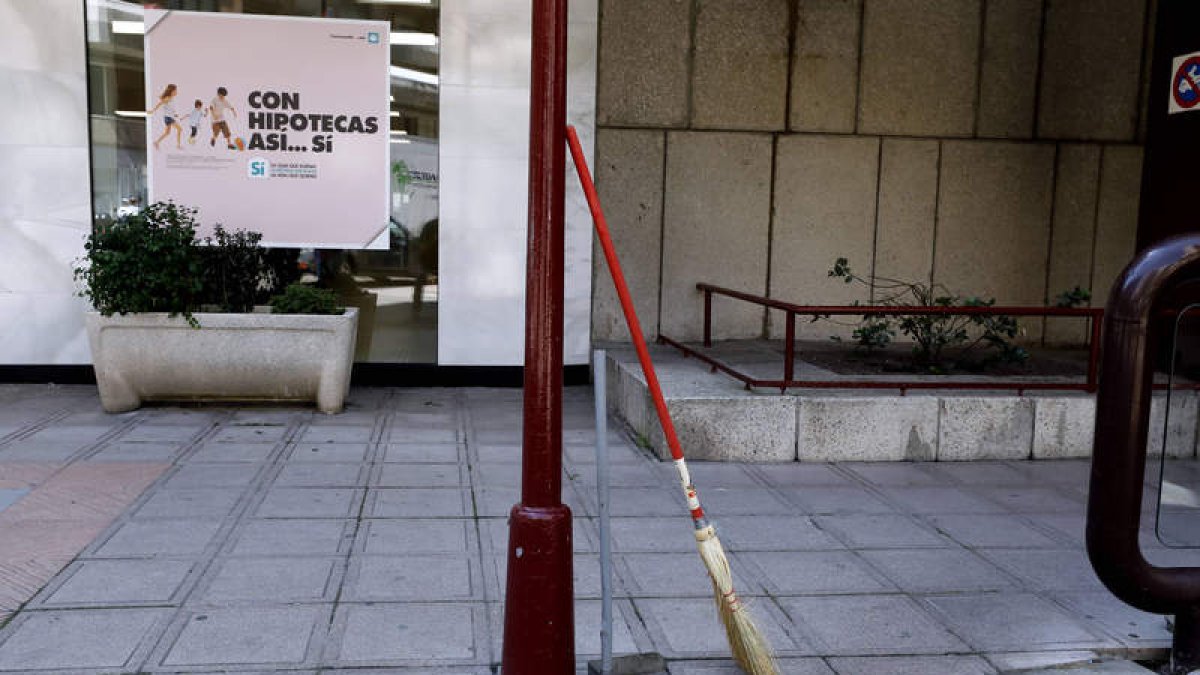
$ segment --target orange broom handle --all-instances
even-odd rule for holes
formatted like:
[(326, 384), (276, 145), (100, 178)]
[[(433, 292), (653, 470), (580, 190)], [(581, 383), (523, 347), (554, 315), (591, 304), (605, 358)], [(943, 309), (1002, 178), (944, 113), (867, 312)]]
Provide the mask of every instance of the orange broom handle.
[(567, 126), (567, 138), (573, 160), (594, 221), (595, 228), (606, 258), (626, 320), (634, 342), (639, 360), (672, 456), (676, 460), (683, 460), (684, 456), (665, 402), (643, 335), (615, 249), (612, 243), (606, 222), (591, 175), (576, 132), (573, 126)]

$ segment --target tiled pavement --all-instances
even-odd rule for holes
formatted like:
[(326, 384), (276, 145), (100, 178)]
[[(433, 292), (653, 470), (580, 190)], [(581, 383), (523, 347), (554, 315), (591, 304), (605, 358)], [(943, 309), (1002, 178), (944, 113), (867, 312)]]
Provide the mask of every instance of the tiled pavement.
[[(519, 486), (519, 390), (354, 390), (348, 412), (328, 418), (297, 409), (151, 408), (121, 416), (101, 415), (90, 387), (0, 387), (0, 579), (5, 552), (45, 540), (30, 530), (5, 530), (5, 514), (31, 508), (26, 521), (51, 520), (55, 503), (82, 497), (87, 510), (119, 515), (108, 527), (96, 526), (78, 556), (49, 555), (45, 564), (63, 571), (26, 589), (36, 592), (0, 631), (0, 672), (426, 673), (476, 675), (494, 672), (500, 650), (507, 514)], [(1082, 550), (1087, 463), (1042, 461), (957, 464), (696, 464), (693, 477), (727, 547), (739, 587), (777, 649), (784, 672), (805, 674), (988, 673), (1027, 661), (1022, 653), (1090, 650), (1145, 655), (1169, 644), (1164, 620), (1126, 608), (1098, 585)], [(676, 675), (733, 673), (670, 466), (651, 460), (614, 429), (612, 433), (617, 652), (660, 651)], [(566, 500), (577, 515), (574, 544), (579, 659), (598, 652), (599, 590), (591, 401), (588, 389), (569, 389), (565, 395)], [(1166, 550), (1146, 535), (1147, 556), (1162, 563), (1200, 562), (1191, 551)], [(103, 492), (79, 482), (106, 474)], [(57, 479), (64, 487), (34, 498)]]

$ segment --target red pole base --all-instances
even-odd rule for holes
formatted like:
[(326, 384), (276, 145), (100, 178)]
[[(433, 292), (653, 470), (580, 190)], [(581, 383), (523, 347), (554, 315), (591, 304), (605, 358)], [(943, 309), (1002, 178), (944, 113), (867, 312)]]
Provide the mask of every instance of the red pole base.
[(518, 504), (511, 510), (502, 663), (502, 675), (575, 675), (573, 614), (572, 535), (571, 511), (567, 506), (533, 507)]

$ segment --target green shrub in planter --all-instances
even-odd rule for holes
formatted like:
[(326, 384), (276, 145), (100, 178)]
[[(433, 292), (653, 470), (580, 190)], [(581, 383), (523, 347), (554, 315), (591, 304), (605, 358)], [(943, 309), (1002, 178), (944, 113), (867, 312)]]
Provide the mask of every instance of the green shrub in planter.
[(265, 250), (258, 245), (263, 236), (257, 232), (240, 230), (231, 232), (216, 224), (213, 236), (205, 239), (205, 246), (200, 247), (204, 273), (203, 284), (203, 304), (216, 306), (221, 312), (236, 313), (251, 312), (260, 299), (267, 263)]
[(272, 297), (270, 303), (272, 313), (281, 314), (307, 314), (330, 315), (342, 314), (345, 310), (337, 304), (337, 295), (332, 291), (297, 283), (288, 286), (283, 294)]
[(96, 226), (87, 239), (84, 257), (73, 272), (84, 288), (80, 291), (102, 315), (154, 312), (185, 316), (192, 325), (197, 325), (191, 313), (207, 308), (230, 313), (249, 313), (299, 278), (295, 250), (261, 248), (261, 233), (241, 230), (229, 231), (217, 224), (213, 235), (200, 242), (196, 239), (196, 210), (161, 201), (121, 219)]
[(94, 230), (87, 238), (84, 258), (74, 271), (76, 279), (84, 283), (81, 295), (89, 299), (97, 311), (106, 316), (140, 312), (166, 312), (173, 316), (182, 314), (195, 326), (192, 314), (202, 302), (204, 262), (195, 241), (195, 210), (168, 203), (155, 203), (134, 214)]

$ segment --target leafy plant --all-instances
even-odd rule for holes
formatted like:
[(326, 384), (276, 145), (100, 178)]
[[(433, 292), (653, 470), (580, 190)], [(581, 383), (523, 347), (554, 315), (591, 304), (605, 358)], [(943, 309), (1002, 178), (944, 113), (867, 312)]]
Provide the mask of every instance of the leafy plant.
[(206, 246), (202, 247), (202, 256), (204, 260), (204, 278), (205, 304), (215, 305), (223, 312), (243, 313), (251, 312), (258, 299), (266, 265), (265, 252), (259, 245), (262, 237), (261, 233), (242, 230), (231, 232), (217, 224), (212, 237), (205, 238)]
[[(1025, 349), (1010, 342), (1022, 333), (1015, 317), (1000, 315), (913, 314), (894, 316), (864, 316), (852, 333), (857, 346), (868, 351), (883, 349), (895, 337), (897, 329), (913, 341), (912, 356), (915, 366), (935, 372), (946, 369), (947, 349), (956, 349), (955, 366), (969, 363), (967, 356), (977, 349), (989, 352), (979, 364), (985, 366), (998, 362), (1021, 363), (1030, 357)], [(940, 284), (904, 281), (876, 275), (865, 277), (855, 273), (846, 258), (838, 258), (828, 273), (830, 277), (839, 278), (846, 284), (858, 283), (883, 294), (875, 304), (892, 307), (913, 306), (936, 307), (993, 307), (996, 300), (960, 296), (950, 292)]]
[(74, 271), (75, 278), (84, 284), (79, 294), (89, 299), (98, 312), (106, 316), (136, 312), (166, 312), (173, 316), (182, 314), (193, 325), (197, 325), (191, 313), (199, 306), (203, 289), (203, 260), (195, 244), (196, 211), (167, 202), (152, 204), (139, 212), (94, 230), (86, 240), (84, 257)]
[[(173, 316), (183, 314), (192, 326), (199, 326), (192, 313), (205, 306), (214, 306), (225, 312), (248, 313), (299, 279), (295, 250), (261, 248), (262, 234), (251, 231), (230, 231), (218, 225), (202, 244), (196, 239), (196, 210), (161, 201), (148, 206), (137, 213), (112, 222), (98, 224), (87, 239), (84, 256), (73, 272), (83, 286), (79, 294), (90, 299), (94, 307), (105, 316), (135, 312), (165, 312)], [(323, 302), (311, 303), (319, 313), (340, 313), (325, 311)]]
[(288, 286), (282, 294), (271, 297), (270, 304), (272, 313), (281, 314), (307, 314), (330, 315), (343, 314), (344, 308), (337, 305), (337, 295), (332, 291), (297, 283)]
[(1055, 307), (1070, 308), (1085, 306), (1091, 301), (1091, 295), (1090, 291), (1077, 285), (1074, 288), (1059, 294), (1055, 300)]

